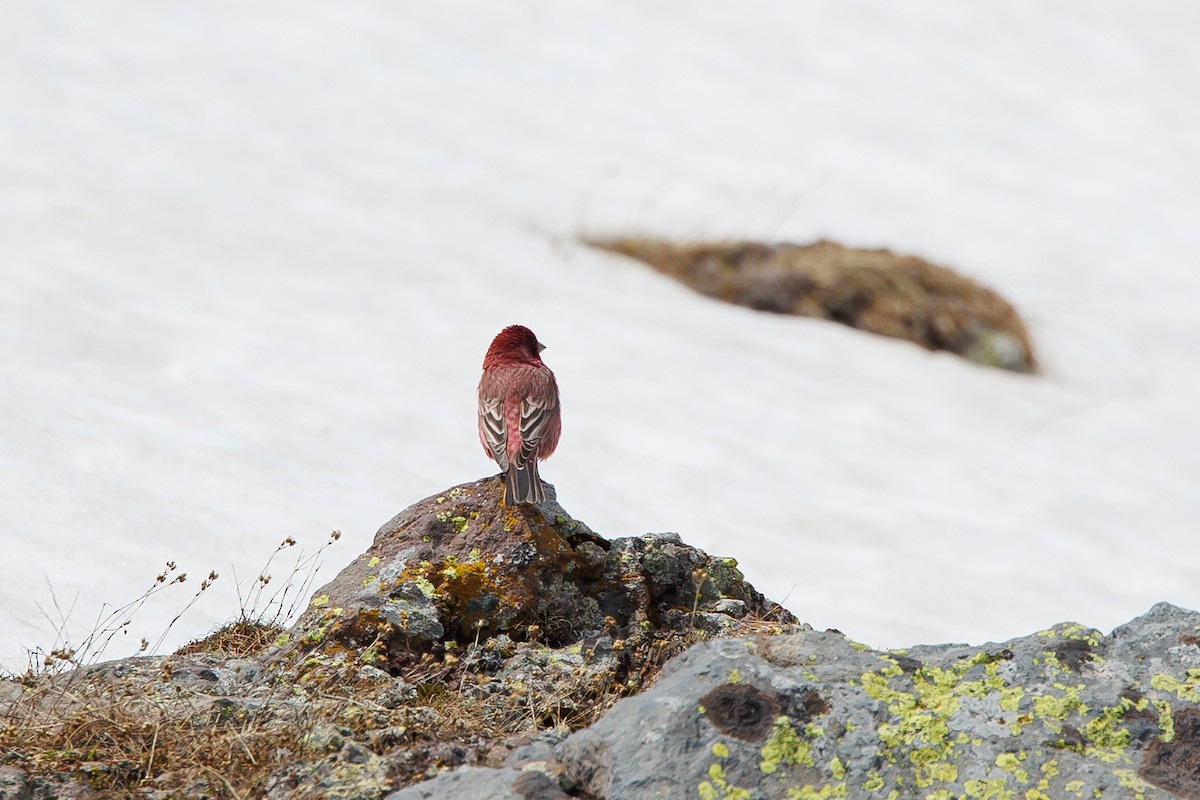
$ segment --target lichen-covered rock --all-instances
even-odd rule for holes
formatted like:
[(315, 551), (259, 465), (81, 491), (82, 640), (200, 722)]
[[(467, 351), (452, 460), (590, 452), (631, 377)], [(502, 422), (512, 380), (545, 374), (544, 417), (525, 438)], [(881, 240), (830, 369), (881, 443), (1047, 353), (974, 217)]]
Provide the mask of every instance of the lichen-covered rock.
[(451, 800), (466, 797), (520, 800), (695, 798), (702, 800), (958, 800), (1041, 800), (1065, 798), (1200, 799), (1200, 614), (1164, 604), (1108, 635), (1070, 623), (1002, 644), (917, 646), (906, 651), (878, 651), (800, 624), (745, 583), (732, 560), (710, 557), (669, 533), (604, 541), (551, 502), (536, 508), (507, 509), (500, 505), (501, 482), (493, 477), (420, 502), (382, 528), (371, 549), (319, 592), (304, 619), (272, 651), (241, 656), (194, 648), (169, 656), (135, 658), (0, 682), (0, 800), (136, 795), (150, 799), (225, 797)]
[[(874, 651), (835, 633), (802, 632), (756, 639), (724, 639), (702, 643), (671, 662), (650, 690), (622, 701), (597, 722), (562, 741), (546, 771), (556, 775), (560, 787), (591, 797), (630, 800), (697, 797), (701, 800), (806, 800), (849, 798), (905, 800), (1095, 798), (1200, 798), (1200, 614), (1164, 604), (1108, 635), (1071, 623), (1001, 644), (920, 646), (906, 651)], [(411, 797), (449, 800), (434, 780)], [(490, 791), (513, 790), (509, 773), (496, 771)], [(485, 774), (473, 778), (483, 788)]]
[(750, 242), (688, 243), (633, 237), (589, 241), (593, 246), (636, 258), (706, 295), (759, 310), (826, 319), (869, 332), (912, 341), (930, 350), (947, 350), (980, 364), (1021, 372), (1036, 372), (1037, 364), (1028, 330), (1014, 307), (999, 294), (958, 273), (915, 256), (894, 253), (888, 250), (852, 248), (824, 240), (805, 245)]
[(395, 670), (430, 652), (441, 653), (446, 643), (468, 644), (503, 635), (515, 641), (538, 640), (557, 648), (599, 636), (635, 645), (648, 637), (701, 629), (717, 629), (749, 614), (793, 623), (791, 615), (746, 584), (732, 559), (715, 558), (682, 543), (676, 534), (656, 534), (608, 541), (571, 517), (555, 501), (552, 486), (547, 501), (539, 506), (504, 506), (502, 481), (495, 477), (456, 487), (411, 506), (380, 529), (371, 547), (315, 595), (310, 608), (289, 633), (292, 648), (329, 657), (349, 657)]
[[(650, 691), (621, 703), (600, 722), (568, 739), (557, 752), (565, 768), (596, 796), (630, 798), (672, 796), (726, 797), (741, 787), (757, 797), (1023, 798), (1125, 796), (1165, 797), (1164, 789), (1189, 797), (1200, 792), (1196, 773), (1170, 767), (1196, 763), (1198, 741), (1178, 723), (1200, 715), (1200, 648), (1193, 644), (1200, 614), (1162, 605), (1108, 636), (1070, 623), (1001, 645), (916, 647), (906, 652), (877, 652), (858, 646), (838, 634), (805, 632), (753, 642), (730, 640), (704, 643), (675, 661)], [(674, 764), (668, 774), (649, 765)]]

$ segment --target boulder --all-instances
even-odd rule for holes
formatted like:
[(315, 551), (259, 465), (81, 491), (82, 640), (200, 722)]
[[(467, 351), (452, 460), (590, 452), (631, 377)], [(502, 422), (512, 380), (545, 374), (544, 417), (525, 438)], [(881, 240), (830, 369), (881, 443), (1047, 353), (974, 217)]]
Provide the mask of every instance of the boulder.
[(684, 543), (673, 533), (605, 540), (560, 507), (550, 486), (547, 501), (538, 506), (504, 506), (502, 479), (498, 476), (455, 487), (416, 503), (381, 527), (370, 547), (316, 593), (309, 608), (289, 633), (291, 648), (332, 658), (352, 658), (396, 672), (429, 654), (441, 655), (447, 644), (475, 644), (503, 634), (515, 642), (539, 641), (555, 649), (602, 637), (622, 642), (626, 652), (655, 638), (727, 629), (746, 617), (792, 623), (795, 618), (744, 581), (734, 559), (713, 557)]
[[(567, 737), (537, 769), (555, 776), (560, 790), (587, 797), (627, 800), (672, 797), (813, 800), (820, 798), (906, 799), (995, 798), (1199, 798), (1200, 790), (1200, 613), (1161, 604), (1109, 635), (1071, 622), (1001, 644), (920, 646), (904, 651), (873, 650), (834, 632), (801, 631), (776, 636), (708, 641), (672, 660), (651, 689), (618, 703), (600, 721)], [(392, 794), (388, 800), (448, 800), (454, 796), (448, 776)], [(521, 797), (509, 770), (494, 770), (490, 785), (477, 770), (472, 785), (482, 796)]]

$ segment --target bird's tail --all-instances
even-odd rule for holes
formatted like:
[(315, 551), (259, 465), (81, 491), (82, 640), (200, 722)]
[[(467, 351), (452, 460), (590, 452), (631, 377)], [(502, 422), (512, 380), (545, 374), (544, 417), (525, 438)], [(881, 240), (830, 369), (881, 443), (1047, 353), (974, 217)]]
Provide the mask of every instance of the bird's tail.
[(544, 499), (545, 495), (537, 469), (537, 462), (532, 459), (520, 466), (511, 463), (506, 473), (505, 505), (521, 505), (541, 503)]

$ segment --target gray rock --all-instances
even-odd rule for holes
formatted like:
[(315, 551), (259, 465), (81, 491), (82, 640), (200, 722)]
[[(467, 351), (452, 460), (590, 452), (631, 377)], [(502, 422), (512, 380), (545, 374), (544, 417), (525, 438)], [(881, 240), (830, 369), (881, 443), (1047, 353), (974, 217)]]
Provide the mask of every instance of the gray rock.
[(536, 506), (504, 506), (502, 478), (493, 477), (462, 485), (415, 503), (379, 529), (370, 548), (315, 594), (306, 613), (297, 621), (279, 658), (294, 661), (296, 654), (330, 664), (350, 662), (373, 665), (394, 674), (446, 648), (496, 641), (495, 668), (518, 640), (536, 640), (552, 647), (566, 647), (586, 640), (621, 639), (626, 652), (650, 642), (650, 636), (665, 632), (681, 640), (698, 628), (709, 633), (727, 629), (747, 614), (785, 624), (796, 622), (785, 609), (767, 600), (743, 579), (734, 559), (714, 557), (683, 543), (677, 533), (653, 534), (607, 541), (558, 506), (551, 486), (546, 501)]
[[(725, 639), (700, 644), (669, 663), (651, 689), (620, 702), (600, 720), (556, 745), (553, 759), (531, 765), (554, 779), (542, 787), (551, 792), (564, 787), (591, 797), (627, 800), (682, 798), (754, 800), (1016, 798), (1024, 799), (1117, 797), (1147, 800), (1200, 797), (1200, 613), (1162, 604), (1109, 635), (1070, 623), (1002, 644), (921, 646), (907, 651), (874, 651), (835, 633), (804, 632), (756, 639)], [(462, 797), (451, 773), (399, 797), (447, 800)], [(471, 784), (510, 798), (512, 770), (472, 770)]]
[(31, 800), (32, 796), (29, 778), (24, 771), (14, 766), (0, 766), (0, 800)]
[(443, 774), (431, 780), (388, 794), (385, 800), (446, 800), (464, 798), (475, 800), (528, 800), (512, 788), (513, 784), (523, 773), (513, 769), (495, 769), (464, 767), (452, 772)]

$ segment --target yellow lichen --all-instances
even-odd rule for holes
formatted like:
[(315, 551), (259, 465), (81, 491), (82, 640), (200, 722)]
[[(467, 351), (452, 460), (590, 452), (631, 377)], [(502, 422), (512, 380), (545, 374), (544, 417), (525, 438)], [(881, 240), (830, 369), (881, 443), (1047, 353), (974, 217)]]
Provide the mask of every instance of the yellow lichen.
[(765, 774), (775, 773), (782, 764), (792, 765), (815, 766), (811, 755), (809, 742), (800, 737), (786, 716), (782, 716), (776, 719), (772, 735), (760, 750), (760, 769)]
[(1062, 694), (1048, 694), (1035, 697), (1033, 701), (1034, 715), (1048, 725), (1052, 730), (1057, 731), (1061, 730), (1061, 724), (1072, 714), (1085, 715), (1089, 709), (1081, 700), (1080, 693), (1084, 689), (1083, 685), (1068, 687), (1060, 683), (1056, 683), (1052, 686)]
[(1184, 683), (1168, 674), (1157, 674), (1151, 677), (1150, 683), (1153, 688), (1173, 693), (1180, 699), (1193, 703), (1200, 702), (1200, 678), (1192, 675), (1193, 670), (1189, 670), (1188, 678)]
[(1084, 732), (1088, 742), (1085, 754), (1110, 763), (1116, 761), (1122, 756), (1131, 736), (1130, 731), (1119, 724), (1125, 712), (1133, 704), (1128, 700), (1123, 700), (1120, 704), (1102, 709), (1100, 714), (1085, 725)]
[(967, 797), (979, 800), (1015, 800), (1016, 795), (1014, 790), (1010, 789), (1005, 779), (989, 779), (987, 780), (969, 780), (964, 783), (964, 792)]
[(1138, 777), (1134, 770), (1130, 769), (1114, 769), (1113, 773), (1117, 778), (1121, 786), (1132, 791), (1135, 800), (1143, 800), (1145, 792), (1152, 788), (1150, 784)]
[(701, 800), (750, 800), (751, 796), (748, 790), (729, 784), (723, 769), (719, 764), (715, 763), (709, 766), (708, 775), (710, 780), (701, 782), (697, 788)]
[(1162, 742), (1169, 742), (1173, 740), (1175, 735), (1175, 730), (1171, 706), (1167, 702), (1157, 700), (1152, 703), (1158, 709), (1159, 715), (1158, 724), (1161, 732), (1158, 737)]
[(785, 800), (835, 800), (847, 797), (848, 791), (845, 783), (841, 783), (827, 784), (817, 787), (809, 784), (799, 788), (793, 787), (788, 790)]
[(1029, 776), (1028, 771), (1023, 768), (1023, 763), (1026, 757), (1026, 753), (1022, 751), (1018, 753), (1002, 753), (996, 757), (995, 762), (996, 766), (1003, 770), (1012, 774), (1020, 783), (1025, 784), (1029, 783)]

